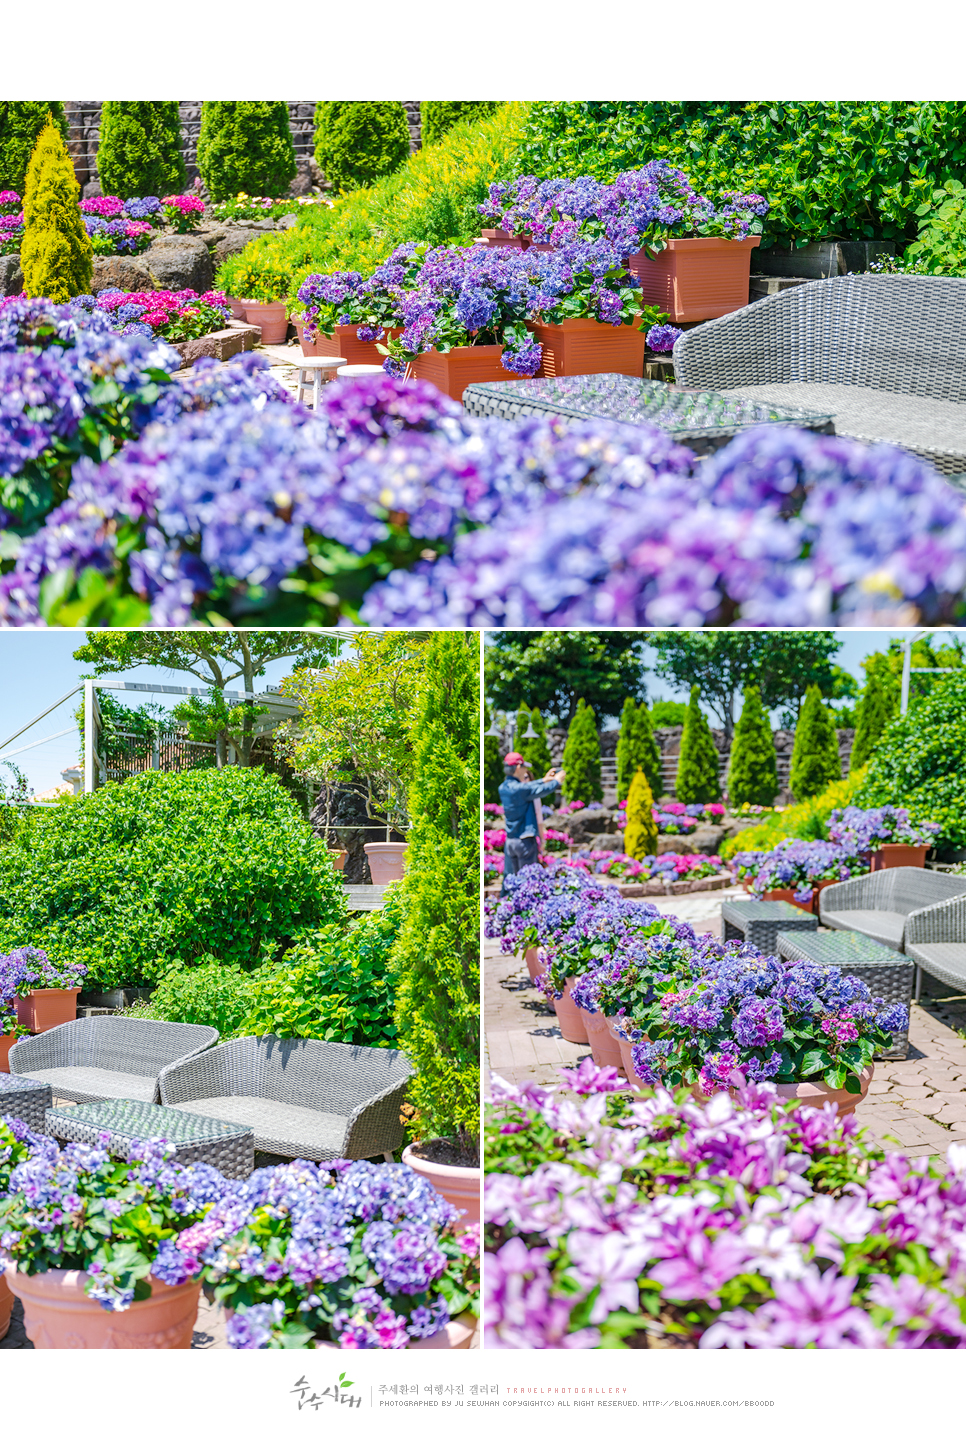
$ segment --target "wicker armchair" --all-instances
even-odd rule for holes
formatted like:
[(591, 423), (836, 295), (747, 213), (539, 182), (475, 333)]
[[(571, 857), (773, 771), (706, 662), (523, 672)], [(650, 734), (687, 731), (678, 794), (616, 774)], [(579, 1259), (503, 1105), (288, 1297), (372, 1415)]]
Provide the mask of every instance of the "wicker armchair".
[(926, 460), (944, 474), (966, 472), (966, 278), (848, 274), (791, 288), (685, 332), (673, 348), (676, 384), (834, 414), (836, 433), (866, 442), (889, 441)]
[(960, 992), (966, 992), (966, 895), (960, 895), (916, 911), (907, 920), (905, 938), (905, 953), (916, 963), (915, 999), (920, 999), (922, 975), (924, 970), (944, 984)]
[(161, 1078), (161, 1103), (254, 1128), (256, 1151), (321, 1160), (343, 1157), (353, 1159), (392, 1154), (401, 1139), (400, 1110), (412, 1068), (400, 1051), (315, 1040), (285, 1039), (269, 1036), (232, 1039), (167, 1071)]
[(16, 1074), (49, 1085), (54, 1096), (80, 1103), (124, 1099), (158, 1102), (161, 1071), (208, 1048), (218, 1040), (218, 1030), (208, 1026), (112, 1016), (97, 1016), (66, 1023), (46, 1032), (20, 1040), (9, 1052), (10, 1070)]
[(950, 899), (950, 883), (947, 876), (927, 869), (898, 868), (878, 871), (826, 887), (820, 893), (819, 915), (823, 926), (834, 929), (858, 931), (897, 951), (902, 951), (908, 916), (927, 906)]

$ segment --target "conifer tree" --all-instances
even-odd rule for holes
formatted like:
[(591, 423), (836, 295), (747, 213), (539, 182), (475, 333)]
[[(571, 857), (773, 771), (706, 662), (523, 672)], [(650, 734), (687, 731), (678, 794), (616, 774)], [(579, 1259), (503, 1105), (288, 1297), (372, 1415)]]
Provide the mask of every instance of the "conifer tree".
[(402, 103), (395, 101), (319, 101), (315, 113), (315, 157), (328, 183), (339, 193), (369, 186), (379, 178), (396, 171), (409, 157), (410, 141), (406, 111)]
[(552, 765), (552, 761), (546, 734), (546, 728), (539, 709), (535, 708), (530, 713), (530, 725), (533, 731), (537, 734), (537, 738), (527, 740), (527, 749), (523, 750), (532, 766), (534, 777), (544, 777)]
[(421, 141), (423, 147), (431, 146), (441, 139), (454, 126), (463, 122), (481, 120), (489, 116), (499, 103), (482, 101), (425, 101), (420, 103), (421, 121)]
[(703, 803), (716, 800), (719, 794), (719, 759), (709, 725), (699, 706), (699, 687), (692, 687), (683, 730), (675, 788), (676, 795), (684, 803)]
[(51, 117), (66, 144), (69, 131), (63, 101), (7, 101), (0, 103), (0, 192), (11, 190), (23, 196), (28, 165), (40, 134)]
[(749, 685), (745, 688), (742, 712), (736, 727), (731, 749), (728, 786), (730, 802), (734, 809), (747, 802), (771, 807), (778, 792), (777, 765), (772, 729), (762, 706), (759, 688)]
[(835, 730), (827, 707), (822, 699), (819, 687), (813, 683), (807, 691), (796, 728), (791, 762), (790, 789), (796, 801), (801, 802), (825, 789), (829, 782), (842, 777)]
[(624, 702), (616, 751), (617, 781), (617, 797), (619, 802), (627, 798), (634, 773), (641, 767), (647, 776), (653, 795), (658, 799), (663, 791), (663, 778), (659, 753), (647, 703), (635, 704), (634, 699), (628, 696)]
[(105, 101), (102, 107), (97, 162), (98, 171), (104, 192), (122, 198), (165, 195), (181, 191), (185, 187), (186, 176), (181, 147), (181, 128), (178, 103), (174, 101), (160, 102), (138, 101), (131, 102)]
[(578, 800), (585, 803), (599, 801), (601, 797), (601, 777), (600, 746), (594, 711), (581, 697), (571, 723), (563, 755), (562, 765), (565, 770), (564, 793), (568, 801)]
[(856, 717), (856, 729), (850, 759), (850, 771), (855, 771), (868, 761), (886, 725), (896, 713), (893, 695), (889, 691), (890, 684), (885, 681), (881, 669), (868, 672), (865, 684), (859, 699)]
[(30, 297), (45, 297), (56, 303), (65, 303), (72, 297), (89, 292), (93, 270), (93, 249), (84, 228), (79, 206), (79, 189), (62, 135), (51, 116), (41, 132), (28, 166), (23, 206), (25, 228), (21, 254), (25, 293)]
[(297, 171), (287, 105), (282, 101), (203, 101), (197, 156), (199, 170), (214, 202), (230, 199), (243, 192), (253, 196), (283, 196)]
[(520, 753), (529, 760), (528, 750), (529, 743), (523, 736), (529, 726), (530, 718), (530, 708), (522, 701), (516, 713), (513, 743), (513, 750)]
[(418, 1139), (457, 1138), (465, 1154), (478, 1156), (480, 1065), (479, 1010), (479, 800), (478, 647), (461, 632), (436, 632), (426, 653), (424, 685), (417, 708), (413, 733), (413, 770), (408, 794), (412, 824), (407, 843), (405, 876), (401, 884), (402, 928), (390, 961), (390, 971), (399, 975), (396, 1010), (400, 1044), (416, 1071), (409, 1084), (408, 1099), (415, 1109), (407, 1124)]
[(658, 828), (652, 812), (654, 800), (646, 773), (641, 769), (637, 769), (632, 778), (627, 801), (627, 820), (624, 835), (625, 853), (638, 861), (650, 854), (656, 854), (658, 849)]
[(500, 740), (496, 737), (484, 733), (484, 802), (492, 804), (500, 804), (499, 790), (504, 778), (503, 752)]

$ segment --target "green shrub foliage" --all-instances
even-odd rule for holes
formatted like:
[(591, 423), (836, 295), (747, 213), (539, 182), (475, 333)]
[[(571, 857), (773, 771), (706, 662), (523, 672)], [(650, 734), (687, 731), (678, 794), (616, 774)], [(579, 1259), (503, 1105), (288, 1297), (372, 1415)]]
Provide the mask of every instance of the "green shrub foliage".
[(830, 714), (817, 685), (813, 684), (808, 688), (796, 728), (791, 762), (790, 787), (793, 797), (799, 802), (818, 794), (832, 781), (841, 779), (842, 775), (835, 731)]
[(280, 196), (285, 194), (296, 172), (296, 163), (286, 103), (281, 101), (216, 101), (203, 103), (197, 157), (199, 170), (213, 200), (220, 201), (244, 192), (254, 196)]
[(408, 1125), (420, 1140), (455, 1136), (467, 1153), (478, 1151), (480, 1076), (479, 1000), (479, 682), (478, 649), (475, 633), (434, 632), (425, 660), (425, 681), (413, 733), (413, 774), (410, 786), (411, 827), (406, 856), (406, 873), (400, 889), (402, 927), (389, 968), (399, 979), (396, 1013), (400, 1044), (415, 1068), (408, 1094), (415, 1111)]
[(185, 185), (186, 177), (181, 148), (181, 129), (178, 103), (174, 101), (158, 102), (139, 101), (133, 102), (105, 101), (102, 107), (97, 162), (98, 171), (104, 193), (125, 198), (136, 196), (162, 196), (181, 191)]
[(601, 800), (601, 765), (600, 744), (594, 711), (581, 697), (571, 722), (563, 754), (562, 765), (565, 770), (563, 793), (567, 801), (579, 800), (585, 803)]
[(675, 788), (675, 794), (683, 803), (690, 803), (715, 801), (719, 794), (719, 763), (717, 750), (707, 721), (699, 706), (699, 688), (693, 686), (684, 722)]
[(513, 750), (520, 753), (529, 761), (528, 749), (530, 740), (525, 739), (524, 735), (530, 724), (530, 710), (526, 703), (521, 702), (516, 714), (514, 727)]
[(420, 104), (421, 126), (421, 140), (424, 147), (433, 145), (439, 141), (456, 125), (463, 122), (473, 122), (489, 116), (495, 109), (498, 103), (490, 101), (425, 101)]
[(753, 685), (745, 688), (742, 712), (736, 727), (731, 749), (728, 786), (730, 802), (733, 808), (747, 803), (771, 807), (778, 792), (777, 766), (773, 735), (770, 723), (762, 706), (759, 689)]
[(411, 150), (406, 111), (402, 103), (393, 101), (330, 101), (317, 103), (315, 118), (315, 157), (327, 180), (337, 192), (345, 192), (368, 185), (394, 172), (407, 160)]
[(63, 102), (27, 101), (0, 101), (0, 191), (13, 190), (23, 197), (28, 164), (39, 137), (50, 115), (64, 142), (68, 140), (68, 127)]
[(499, 804), (499, 790), (504, 778), (503, 751), (500, 738), (484, 734), (483, 740), (484, 750), (484, 803)]
[(650, 718), (654, 728), (665, 728), (683, 726), (687, 715), (687, 704), (666, 700), (656, 699), (650, 707)]
[(93, 274), (93, 249), (84, 227), (79, 206), (79, 189), (61, 132), (51, 119), (42, 129), (28, 166), (23, 203), (25, 229), (21, 251), (25, 293), (30, 297), (45, 297), (56, 303), (65, 303), (72, 297), (88, 292)]
[(526, 740), (525, 754), (532, 767), (534, 777), (544, 777), (551, 767), (552, 761), (546, 734), (546, 729), (540, 710), (535, 707), (530, 714), (530, 726), (537, 735), (535, 739)]
[(850, 770), (853, 771), (863, 766), (869, 759), (886, 725), (897, 712), (898, 704), (894, 690), (895, 684), (894, 675), (881, 667), (867, 671), (866, 681), (859, 699), (856, 716), (856, 729), (850, 757)]
[(617, 796), (619, 802), (627, 798), (635, 772), (641, 768), (646, 775), (653, 796), (659, 798), (663, 791), (663, 781), (659, 751), (653, 733), (651, 718), (646, 702), (636, 704), (633, 698), (627, 697), (624, 703), (616, 752), (617, 782)]
[(188, 967), (181, 961), (172, 962), (164, 972), (149, 1001), (150, 1018), (175, 1022), (211, 1025), (217, 1029), (222, 1040), (241, 1034), (240, 1028), (249, 1010), (253, 984), (252, 977), (236, 964), (228, 965), (213, 957), (207, 956), (194, 965)]
[(345, 898), (324, 843), (314, 835), (278, 779), (257, 769), (231, 767), (178, 773), (146, 772), (31, 814), (0, 860), (0, 951), (27, 943), (46, 949), (53, 960), (87, 963), (94, 983), (106, 986), (152, 983), (172, 959), (193, 965), (210, 957), (251, 970), (273, 944), (282, 951), (307, 929), (340, 920)]
[(625, 853), (638, 860), (649, 854), (656, 854), (658, 849), (658, 828), (652, 812), (654, 800), (646, 773), (641, 769), (636, 769), (633, 775), (627, 799), (627, 819), (624, 836)]

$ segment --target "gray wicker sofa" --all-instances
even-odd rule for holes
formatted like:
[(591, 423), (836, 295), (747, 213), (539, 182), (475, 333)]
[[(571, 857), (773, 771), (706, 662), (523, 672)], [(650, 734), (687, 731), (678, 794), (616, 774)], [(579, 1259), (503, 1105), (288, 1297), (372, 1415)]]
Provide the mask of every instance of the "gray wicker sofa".
[(966, 472), (966, 278), (865, 274), (823, 279), (771, 295), (737, 311), (684, 332), (672, 351), (675, 376), (678, 385), (834, 414), (836, 434), (867, 442), (891, 441), (948, 475)]
[(216, 1044), (219, 1032), (214, 1027), (116, 1016), (95, 1016), (71, 1022), (18, 1042), (9, 1052), (10, 1071), (50, 1086), (54, 1096), (81, 1103), (123, 1098), (151, 1102), (159, 1101), (161, 1071)]
[(908, 917), (905, 936), (905, 952), (917, 966), (915, 998), (920, 999), (923, 970), (954, 990), (966, 993), (966, 896), (961, 895), (917, 911)]
[(402, 1139), (400, 1112), (412, 1067), (400, 1051), (315, 1040), (285, 1039), (269, 1036), (232, 1039), (163, 1073), (161, 1080), (161, 1102), (191, 1112), (253, 1127), (256, 1151), (321, 1160), (391, 1155)]
[(903, 950), (910, 916), (924, 908), (950, 900), (951, 883), (947, 875), (930, 870), (909, 867), (883, 870), (861, 876), (824, 888), (820, 893), (819, 913), (822, 926), (833, 929), (858, 931), (897, 951)]

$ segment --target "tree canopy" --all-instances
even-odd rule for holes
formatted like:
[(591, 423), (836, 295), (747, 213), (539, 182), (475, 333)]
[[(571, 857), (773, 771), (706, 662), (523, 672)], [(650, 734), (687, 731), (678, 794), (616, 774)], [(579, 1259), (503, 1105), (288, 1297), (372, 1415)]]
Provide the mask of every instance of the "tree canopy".
[(522, 700), (540, 709), (545, 718), (553, 718), (562, 726), (568, 727), (581, 698), (593, 709), (597, 718), (620, 715), (626, 697), (643, 697), (643, 664), (640, 652), (641, 632), (500, 631), (490, 634), (485, 652), (485, 685), (487, 697), (497, 709), (516, 710)]

